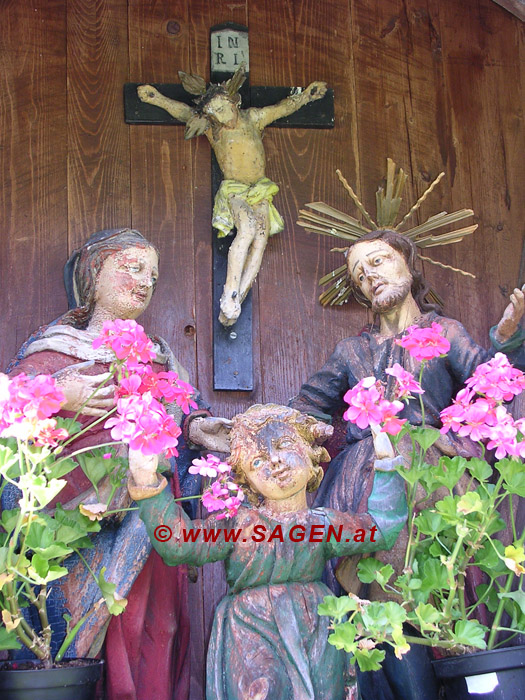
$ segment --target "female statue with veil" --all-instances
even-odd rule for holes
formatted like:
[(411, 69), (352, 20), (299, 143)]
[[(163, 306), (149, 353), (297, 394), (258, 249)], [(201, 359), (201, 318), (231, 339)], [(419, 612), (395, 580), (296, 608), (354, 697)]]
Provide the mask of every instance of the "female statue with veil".
[[(86, 559), (94, 571), (106, 567), (106, 579), (116, 584), (118, 594), (129, 599), (123, 615), (111, 618), (106, 606), (100, 606), (88, 619), (68, 651), (68, 656), (96, 656), (106, 639), (107, 698), (185, 700), (189, 687), (189, 666), (186, 662), (189, 630), (185, 566), (169, 572), (156, 553), (151, 551), (151, 544), (136, 511), (131, 511), (120, 521), (106, 522), (93, 540), (94, 548), (87, 551)], [(114, 386), (109, 383), (88, 400), (94, 389), (106, 378), (110, 362), (114, 359), (112, 352), (104, 348), (93, 349), (92, 344), (107, 320), (136, 318), (148, 307), (158, 279), (158, 251), (137, 231), (124, 228), (97, 232), (71, 256), (65, 267), (64, 277), (70, 309), (55, 321), (38, 329), (23, 345), (8, 369), (9, 374), (53, 374), (67, 399), (60, 415), (71, 418), (79, 411), (78, 421), (85, 426), (114, 406)], [(74, 555), (64, 561), (71, 574), (53, 586), (52, 610), (53, 642), (59, 647), (67, 630), (62, 616), (65, 611), (77, 620), (95, 605), (101, 594), (83, 563)], [(198, 395), (194, 395), (200, 408), (187, 416), (182, 427), (187, 441), (181, 439), (177, 468), (171, 472), (171, 491), (178, 496), (182, 485), (186, 495), (198, 493), (199, 485), (187, 470), (196, 452), (187, 445), (191, 437), (193, 448), (202, 443), (213, 449), (225, 422), (211, 417)], [(65, 509), (100, 500), (79, 466), (67, 476), (68, 483), (60, 494), (60, 501)], [(155, 371), (174, 370), (184, 382), (189, 380), (188, 372), (176, 361), (165, 339), (153, 337), (156, 357), (152, 364)], [(75, 449), (97, 445), (108, 441), (109, 433), (100, 422), (73, 444)], [(115, 508), (127, 506), (127, 491), (124, 484), (113, 503)], [(168, 409), (180, 424), (183, 417), (180, 408), (174, 403)], [(99, 491), (109, 487), (104, 481), (99, 483)]]

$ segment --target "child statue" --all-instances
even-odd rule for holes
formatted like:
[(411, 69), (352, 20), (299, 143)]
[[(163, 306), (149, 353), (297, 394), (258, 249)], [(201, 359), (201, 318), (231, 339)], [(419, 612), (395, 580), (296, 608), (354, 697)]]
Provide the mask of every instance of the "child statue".
[(272, 203), (273, 197), (279, 190), (278, 186), (265, 176), (265, 156), (262, 138), (265, 127), (280, 118), (290, 115), (308, 103), (322, 98), (326, 92), (326, 82), (313, 82), (307, 88), (288, 97), (276, 104), (260, 108), (240, 109), (241, 96), (237, 93), (245, 79), (243, 63), (234, 76), (223, 84), (207, 86), (202, 78), (179, 71), (184, 88), (192, 94), (200, 95), (194, 108), (163, 95), (150, 85), (139, 85), (138, 96), (142, 101), (159, 107), (186, 124), (185, 139), (204, 134), (208, 138), (224, 177), (215, 199), (212, 222), (220, 237), (230, 236), (235, 226), (237, 234), (229, 250), (227, 277), (220, 303), (220, 322), (225, 326), (234, 325), (241, 312), (241, 305), (257, 276), (269, 236), (281, 232), (284, 227), (282, 218)]
[[(191, 521), (170, 495), (163, 477), (158, 477), (156, 458), (137, 464), (130, 460), (131, 479), (128, 483), (130, 494), (139, 504), (139, 512), (154, 546), (167, 564), (176, 565), (185, 562), (197, 565), (224, 560), (229, 591), (216, 610), (207, 659), (207, 700), (226, 700), (287, 698), (291, 700), (344, 700), (343, 672), (344, 654), (328, 643), (328, 619), (317, 615), (317, 607), (330, 592), (321, 579), (326, 560), (342, 555), (369, 552), (392, 547), (406, 519), (405, 485), (397, 473), (377, 471), (373, 489), (368, 501), (368, 513), (359, 515), (322, 508), (309, 509), (305, 491), (317, 489), (323, 473), (320, 463), (330, 458), (321, 444), (333, 432), (331, 427), (291, 408), (269, 404), (252, 406), (246, 413), (234, 416), (231, 434), (231, 464), (250, 504), (241, 506), (233, 518), (222, 521), (212, 514), (205, 520)], [(159, 524), (167, 525), (173, 534), (168, 541), (160, 542), (153, 535)]]

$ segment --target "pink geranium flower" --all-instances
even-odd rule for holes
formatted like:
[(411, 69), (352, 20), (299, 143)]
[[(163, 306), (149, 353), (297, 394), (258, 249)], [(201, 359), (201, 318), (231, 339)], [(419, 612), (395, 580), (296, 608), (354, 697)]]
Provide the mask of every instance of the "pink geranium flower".
[(401, 419), (396, 417), (396, 414), (403, 410), (404, 406), (402, 402), (397, 400), (392, 402), (385, 400), (380, 402), (380, 407), (382, 414), (381, 421), (382, 427), (381, 432), (385, 432), (391, 435), (396, 435), (401, 431), (403, 424), (407, 422), (407, 419)]
[(4, 374), (0, 386), (0, 436), (5, 437), (13, 436), (23, 440), (32, 439), (38, 429), (38, 424), (58, 412), (65, 401), (65, 397), (61, 389), (57, 387), (54, 378), (48, 375), (39, 375), (33, 378), (22, 373), (10, 381)]
[(199, 458), (194, 459), (188, 471), (192, 474), (199, 474), (205, 477), (215, 478), (220, 474), (228, 474), (231, 470), (231, 466), (227, 463), (222, 461), (216, 456), (209, 454), (205, 459)]
[(399, 363), (395, 363), (392, 367), (386, 369), (385, 372), (390, 375), (395, 377), (397, 381), (397, 386), (396, 397), (400, 399), (408, 398), (412, 394), (423, 394), (424, 391), (418, 381), (416, 381), (413, 375), (402, 367)]
[(377, 383), (375, 377), (368, 377), (358, 382), (352, 389), (346, 392), (344, 396), (344, 401), (348, 403), (349, 407), (343, 415), (343, 419), (355, 423), (359, 428), (364, 429), (368, 427), (370, 423), (379, 424), (381, 420), (382, 413), (379, 407), (379, 402), (383, 397), (382, 389), (378, 389)]
[(147, 392), (141, 396), (128, 396), (117, 401), (117, 414), (107, 420), (104, 427), (111, 430), (111, 438), (127, 443), (133, 449), (139, 450), (146, 455), (159, 454), (165, 450), (169, 456), (177, 456), (176, 448), (181, 431), (172, 416), (168, 415), (163, 405)]
[(517, 428), (511, 416), (507, 411), (504, 406), (497, 406), (494, 411), (493, 418), (493, 425), (487, 428), (485, 437), (489, 438), (487, 445), (487, 449), (495, 449), (495, 455), (497, 459), (501, 459), (507, 456), (520, 456), (522, 446), (518, 447), (517, 438)]
[(138, 363), (145, 363), (151, 361), (155, 358), (155, 353), (153, 349), (153, 344), (144, 331), (143, 327), (138, 324), (135, 320), (130, 319), (128, 320), (117, 319), (114, 321), (108, 321), (104, 322), (101, 334), (93, 342), (93, 347), (98, 348), (103, 345), (112, 350), (120, 361), (125, 361), (129, 369)]
[(525, 389), (525, 374), (511, 365), (507, 357), (502, 353), (496, 353), (496, 355), (489, 361), (478, 366), (471, 377), (465, 382), (466, 386), (478, 393), (498, 401), (507, 401), (511, 400)]
[(494, 420), (494, 413), (495, 405), (493, 401), (482, 398), (478, 398), (473, 403), (466, 407), (463, 419), (462, 424), (456, 432), (462, 437), (469, 436), (473, 440), (478, 441), (482, 440), (488, 436), (487, 431), (488, 426), (492, 424)]
[(38, 422), (35, 427), (33, 438), (35, 443), (41, 446), (56, 447), (59, 443), (59, 441), (67, 438), (68, 434), (67, 430), (60, 428), (56, 428), (56, 420), (52, 418), (48, 418)]
[(451, 406), (447, 407), (440, 412), (440, 416), (443, 424), (440, 432), (444, 434), (448, 432), (451, 428), (454, 432), (458, 431), (464, 419), (465, 419), (466, 411), (474, 394), (475, 393), (466, 388), (458, 392)]
[(219, 513), (215, 516), (217, 520), (231, 518), (236, 515), (241, 504), (242, 499), (237, 496), (230, 496), (224, 500), (224, 512)]
[(210, 512), (221, 510), (226, 507), (225, 497), (229, 497), (229, 491), (219, 481), (215, 481), (210, 486), (202, 495), (202, 502), (206, 509)]
[(446, 355), (450, 349), (450, 342), (441, 334), (442, 326), (434, 321), (430, 327), (424, 327), (412, 326), (407, 328), (407, 332), (402, 338), (395, 341), (395, 343), (408, 350), (409, 354), (419, 361), (425, 361)]
[(382, 430), (393, 435), (398, 434), (406, 420), (394, 417), (404, 408), (404, 404), (398, 400), (391, 402), (384, 398), (384, 390), (381, 384), (372, 377), (368, 377), (362, 380), (345, 394), (344, 400), (351, 405), (344, 414), (343, 418), (352, 422), (362, 429), (366, 428), (370, 425), (377, 425), (384, 424)]

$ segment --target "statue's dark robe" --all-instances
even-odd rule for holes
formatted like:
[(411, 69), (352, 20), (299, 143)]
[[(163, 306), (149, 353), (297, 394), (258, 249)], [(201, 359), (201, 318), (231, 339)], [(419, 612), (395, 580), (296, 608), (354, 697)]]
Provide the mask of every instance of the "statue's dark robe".
[[(398, 363), (418, 378), (421, 365), (404, 349), (394, 342), (405, 334), (383, 338), (373, 331), (363, 331), (361, 335), (341, 340), (324, 366), (302, 385), (298, 395), (289, 402), (291, 407), (327, 420), (341, 415), (347, 406), (343, 400), (345, 392), (364, 377), (374, 376), (385, 384), (385, 397), (393, 399), (396, 380), (384, 371)], [(421, 316), (416, 324), (421, 327), (429, 327), (434, 322), (441, 324), (444, 336), (449, 340), (451, 347), (446, 357), (433, 359), (426, 364), (423, 374), (422, 386), (425, 392), (422, 396), (425, 409), (425, 425), (437, 428), (441, 426), (439, 412), (450, 404), (454, 396), (478, 365), (489, 360), (492, 354), (475, 343), (462, 325), (457, 321), (430, 312)], [(342, 450), (330, 463), (313, 505), (322, 506), (344, 511), (365, 512), (373, 478), (374, 447), (370, 429), (361, 429), (349, 422), (346, 428), (346, 440)], [(467, 439), (463, 439), (450, 432), (446, 437), (453, 452), (467, 457), (477, 454), (475, 445)], [(421, 425), (422, 420), (419, 399), (411, 399), (400, 415), (414, 425)], [(398, 553), (405, 550), (406, 529), (401, 534), (393, 550), (381, 558), (399, 569)], [(521, 367), (524, 359), (523, 347), (508, 353), (509, 359)], [(430, 448), (427, 461), (435, 464), (442, 452), (436, 448)], [(409, 443), (401, 446), (401, 451), (410, 454)], [(338, 586), (329, 573), (330, 585)], [(384, 595), (377, 587), (376, 593)]]
[[(348, 338), (340, 342), (326, 364), (301, 387), (299, 394), (289, 402), (292, 407), (325, 420), (335, 419), (336, 429), (340, 427), (342, 413), (348, 407), (343, 400), (344, 393), (364, 377), (374, 376), (385, 384), (387, 398), (393, 398), (395, 379), (384, 371), (397, 362), (418, 378), (420, 366), (406, 351), (394, 342), (404, 334), (382, 339), (377, 332), (364, 331), (359, 336)], [(460, 323), (431, 312), (421, 316), (416, 323), (421, 327), (428, 327), (434, 322), (440, 323), (451, 347), (447, 357), (434, 359), (427, 363), (423, 375), (425, 424), (437, 428), (441, 426), (439, 414), (452, 400), (478, 365), (489, 360), (494, 351), (490, 352), (477, 345)], [(374, 447), (370, 429), (362, 430), (352, 423), (347, 423), (345, 440), (339, 440), (335, 457), (330, 463), (313, 505), (359, 512), (365, 512), (373, 478)], [(400, 663), (391, 652), (391, 647), (385, 644), (387, 657), (382, 671), (359, 674), (360, 691), (364, 700), (383, 698), (390, 700), (437, 700), (437, 686), (432, 679), (431, 667), (423, 648), (415, 647)], [(356, 577), (356, 556), (332, 562), (325, 572), (325, 579), (334, 592), (341, 593), (340, 581), (349, 590), (371, 599), (384, 599), (388, 597), (378, 585), (363, 586)], [(392, 550), (378, 554), (376, 558), (392, 564), (397, 573), (401, 573), (408, 534), (405, 526)], [(525, 353), (522, 330), (511, 343), (497, 347), (520, 369), (525, 369)], [(477, 454), (475, 443), (448, 432), (449, 450), (466, 457)], [(423, 422), (418, 398), (410, 401), (399, 416), (417, 426)], [(474, 568), (466, 585), (474, 596), (475, 585), (481, 581), (479, 572)], [(427, 455), (427, 461), (435, 465), (442, 452), (433, 446)], [(410, 445), (401, 443), (399, 450), (410, 455)], [(432, 497), (437, 501), (448, 492), (438, 492)], [(428, 501), (420, 506), (428, 507)]]

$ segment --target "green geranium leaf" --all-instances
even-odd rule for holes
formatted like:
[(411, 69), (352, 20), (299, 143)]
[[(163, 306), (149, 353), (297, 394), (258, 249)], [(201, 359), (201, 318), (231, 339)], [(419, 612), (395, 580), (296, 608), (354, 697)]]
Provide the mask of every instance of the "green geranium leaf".
[(506, 529), (507, 524), (500, 516), (498, 512), (492, 512), (488, 517), (485, 513), (484, 520), (487, 524), (486, 527), (486, 531), (487, 535), (491, 536), (491, 535)]
[(365, 649), (356, 649), (354, 655), (361, 671), (372, 671), (381, 669), (381, 664), (385, 656), (385, 651), (376, 648), (371, 650)]
[(8, 446), (4, 444), (0, 444), (0, 475), (13, 479), (19, 478), (20, 473), (19, 460), (16, 451), (14, 451)]
[(466, 515), (475, 512), (483, 512), (483, 502), (479, 494), (475, 492), (469, 491), (459, 498), (457, 505), (457, 511), (463, 515)]
[(354, 599), (347, 596), (338, 597), (332, 596), (325, 596), (323, 603), (319, 604), (318, 609), (318, 614), (328, 616), (336, 620), (341, 620), (347, 613), (357, 609), (357, 603)]
[(50, 546), (45, 548), (38, 548), (38, 552), (40, 556), (44, 559), (48, 560), (55, 559), (62, 559), (66, 557), (74, 551), (74, 550), (61, 544), (54, 544)]
[(468, 461), (468, 469), (473, 477), (479, 482), (483, 482), (490, 478), (493, 471), (491, 466), (484, 460), (477, 458), (473, 458)]
[(490, 612), (495, 613), (498, 607), (499, 601), (497, 592), (493, 587), (486, 596), (487, 589), (490, 588), (488, 584), (479, 584), (476, 588), (476, 594), (479, 599), (484, 597), (483, 601), (487, 608)]
[(32, 558), (31, 563), (27, 571), (29, 577), (39, 585), (43, 585), (62, 577), (68, 574), (68, 570), (64, 567), (53, 565), (50, 566), (48, 561), (39, 554), (35, 553)]
[(19, 483), (22, 484), (22, 479), (26, 476), (32, 481), (30, 488), (38, 502), (40, 506), (46, 506), (57, 496), (67, 483), (67, 481), (63, 479), (50, 479), (48, 482), (43, 475), (32, 477), (28, 475), (23, 475), (20, 479)]
[(435, 507), (438, 512), (442, 515), (449, 524), (456, 524), (458, 520), (457, 509), (457, 501), (460, 498), (450, 495), (440, 501), (436, 502)]
[(103, 567), (99, 573), (98, 584), (106, 602), (109, 612), (113, 615), (118, 615), (123, 612), (127, 604), (127, 600), (119, 595), (116, 591), (116, 585), (105, 580), (104, 575), (107, 567)]
[(521, 615), (525, 615), (525, 591), (519, 590), (520, 589), (506, 593), (499, 593), (498, 596), (501, 599), (511, 599), (517, 604), (521, 611)]
[(91, 452), (77, 455), (77, 460), (82, 470), (91, 483), (92, 483), (95, 488), (101, 480), (107, 475), (107, 461), (103, 459), (102, 454)]
[(406, 621), (407, 617), (406, 610), (400, 605), (392, 601), (389, 601), (384, 604), (383, 608), (388, 621), (392, 627), (398, 627), (402, 628), (402, 624)]
[(368, 630), (377, 632), (379, 634), (384, 633), (386, 627), (389, 622), (385, 609), (385, 604), (377, 601), (375, 601), (365, 606), (361, 614), (364, 627)]
[(482, 649), (486, 649), (485, 635), (488, 629), (475, 620), (459, 620), (455, 625), (452, 637), (453, 641), (459, 645), (470, 646)]
[(360, 560), (357, 567), (358, 571), (358, 576), (360, 580), (364, 583), (370, 583), (376, 580), (376, 573), (383, 567), (383, 563), (371, 557), (367, 557)]
[(58, 428), (65, 429), (70, 437), (80, 432), (82, 428), (82, 424), (79, 422), (72, 419), (74, 418), (65, 418), (58, 416), (54, 416), (57, 425), (55, 426)]
[(426, 451), (439, 439), (440, 435), (439, 430), (433, 428), (429, 428), (415, 427), (410, 431), (412, 436), (419, 445)]
[(434, 631), (438, 629), (437, 624), (442, 619), (442, 614), (430, 604), (424, 603), (420, 603), (414, 611), (418, 621), (421, 631), (430, 630)]
[(0, 650), (21, 649), (22, 647), (18, 640), (15, 631), (8, 632), (4, 625), (0, 623)]
[(19, 510), (14, 509), (3, 511), (1, 515), (1, 524), (3, 528), (7, 533), (11, 533), (15, 529), (19, 514)]
[(427, 559), (423, 565), (422, 590), (428, 591), (437, 590), (448, 590), (449, 586), (446, 569), (438, 559)]
[(357, 647), (356, 637), (357, 635), (356, 626), (349, 622), (345, 622), (336, 626), (333, 632), (328, 636), (328, 642), (334, 646), (339, 650), (343, 649), (346, 653), (353, 653)]
[(48, 477), (55, 479), (59, 479), (64, 476), (68, 474), (79, 466), (77, 464), (72, 458), (68, 458), (59, 461), (55, 461), (49, 460), (49, 464), (44, 465), (44, 468)]
[(415, 519), (416, 526), (422, 534), (433, 536), (439, 533), (445, 526), (442, 516), (437, 512), (430, 510), (425, 510), (418, 515)]
[(464, 473), (467, 466), (467, 462), (465, 458), (457, 456), (451, 458), (444, 456), (440, 458), (438, 465), (435, 469), (433, 474), (436, 481), (446, 487), (451, 492), (460, 480)]
[(32, 522), (31, 527), (25, 538), (25, 543), (28, 548), (34, 550), (48, 547), (54, 542), (54, 532), (46, 527), (44, 524), (37, 522)]
[(503, 459), (496, 463), (495, 468), (500, 472), (504, 479), (506, 488), (509, 493), (525, 497), (525, 470), (523, 466), (523, 462), (509, 459)]
[(474, 562), (480, 569), (491, 577), (497, 578), (498, 576), (508, 574), (508, 569), (503, 561), (504, 555), (504, 546), (499, 540), (494, 539), (491, 543), (486, 541), (481, 548), (474, 553)]

